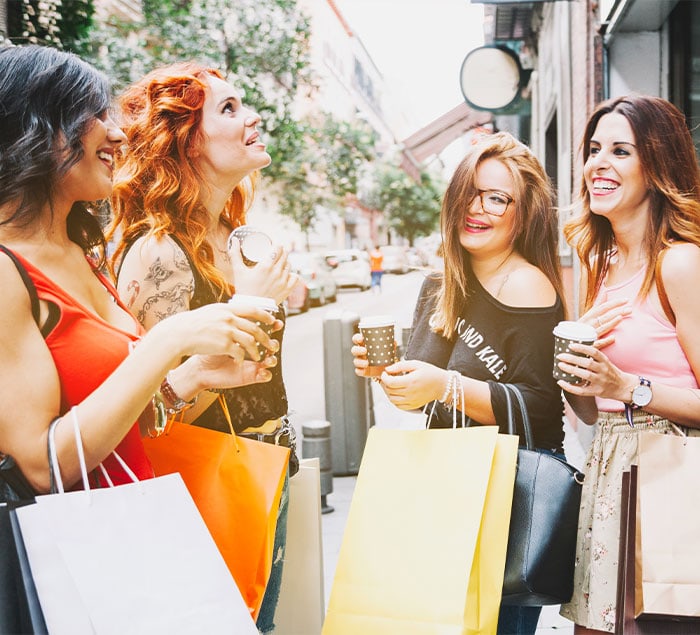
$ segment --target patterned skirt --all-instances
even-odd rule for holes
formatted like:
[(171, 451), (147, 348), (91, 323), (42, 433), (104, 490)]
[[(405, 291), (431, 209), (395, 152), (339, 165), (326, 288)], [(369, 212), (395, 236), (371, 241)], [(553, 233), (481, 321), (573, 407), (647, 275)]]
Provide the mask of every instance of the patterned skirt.
[[(574, 595), (569, 603), (562, 605), (560, 614), (580, 626), (614, 633), (619, 549), (622, 473), (638, 462), (639, 435), (651, 433), (675, 434), (674, 425), (667, 420), (640, 410), (633, 414), (634, 427), (630, 427), (623, 412), (599, 412), (598, 428), (587, 454), (578, 529), (574, 583)], [(700, 430), (695, 429), (685, 430), (689, 436), (700, 435)]]

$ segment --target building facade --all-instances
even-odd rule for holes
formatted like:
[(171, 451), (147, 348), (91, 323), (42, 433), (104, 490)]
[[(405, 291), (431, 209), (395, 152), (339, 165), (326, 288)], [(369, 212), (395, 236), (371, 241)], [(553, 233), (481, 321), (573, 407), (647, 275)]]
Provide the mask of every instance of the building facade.
[[(499, 0), (481, 0), (486, 6), (485, 41), (505, 45), (518, 52), (522, 67), (532, 69), (524, 89), (524, 105), (519, 113), (494, 116), (497, 127), (510, 130), (528, 142), (545, 166), (556, 187), (562, 225), (568, 219), (580, 187), (582, 172), (581, 141), (585, 123), (596, 105), (605, 99), (631, 93), (645, 93), (669, 99), (685, 113), (697, 144), (700, 139), (700, 4), (689, 0), (545, 0), (537, 2), (503, 2)], [(561, 257), (568, 283), (570, 309), (577, 307), (577, 265), (569, 247), (562, 240)]]

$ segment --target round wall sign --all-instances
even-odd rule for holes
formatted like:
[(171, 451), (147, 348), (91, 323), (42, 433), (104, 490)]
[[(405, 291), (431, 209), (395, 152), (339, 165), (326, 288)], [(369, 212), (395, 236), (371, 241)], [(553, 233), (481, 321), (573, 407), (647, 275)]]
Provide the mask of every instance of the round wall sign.
[(510, 105), (519, 97), (522, 81), (522, 69), (517, 54), (508, 47), (500, 45), (487, 45), (475, 49), (468, 53), (462, 64), (460, 72), (460, 84), (463, 96), (470, 107), (479, 110), (495, 111), (503, 109)]

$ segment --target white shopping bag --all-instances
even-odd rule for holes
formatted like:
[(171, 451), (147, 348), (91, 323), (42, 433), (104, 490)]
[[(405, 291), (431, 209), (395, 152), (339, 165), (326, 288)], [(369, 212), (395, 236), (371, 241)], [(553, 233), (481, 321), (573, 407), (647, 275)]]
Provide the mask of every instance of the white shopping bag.
[(179, 474), (170, 475), (108, 488), (38, 496), (36, 504), (17, 509), (17, 515), (40, 602), (50, 635), (177, 635), (233, 633), (247, 635), (258, 635), (255, 624), (230, 573)]
[(320, 635), (324, 616), (323, 556), (321, 522), (320, 466), (318, 458), (300, 460), (300, 470), (289, 480), (289, 508), (287, 524), (287, 538), (280, 596), (275, 615), (275, 635)]

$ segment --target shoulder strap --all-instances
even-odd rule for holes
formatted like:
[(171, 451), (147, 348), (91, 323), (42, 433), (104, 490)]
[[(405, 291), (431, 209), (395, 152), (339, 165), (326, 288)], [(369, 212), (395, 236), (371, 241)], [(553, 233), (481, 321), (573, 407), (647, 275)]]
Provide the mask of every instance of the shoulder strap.
[(11, 250), (0, 244), (0, 250), (8, 255), (17, 269), (28, 292), (30, 297), (32, 315), (38, 327), (41, 328), (40, 321), (40, 309), (39, 300), (35, 286), (24, 266)]
[(667, 247), (659, 252), (656, 260), (655, 271), (655, 281), (660, 302), (666, 316), (671, 323), (671, 324), (675, 326), (676, 322), (675, 316), (667, 295), (661, 274), (662, 261), (668, 249)]
[(523, 430), (527, 449), (534, 449), (534, 442), (526, 404), (523, 396), (517, 385), (505, 383), (500, 385), (504, 388), (506, 398), (508, 414), (508, 430), (509, 434), (517, 434), (515, 422), (514, 407), (511, 397), (511, 393), (515, 397), (520, 411)]

